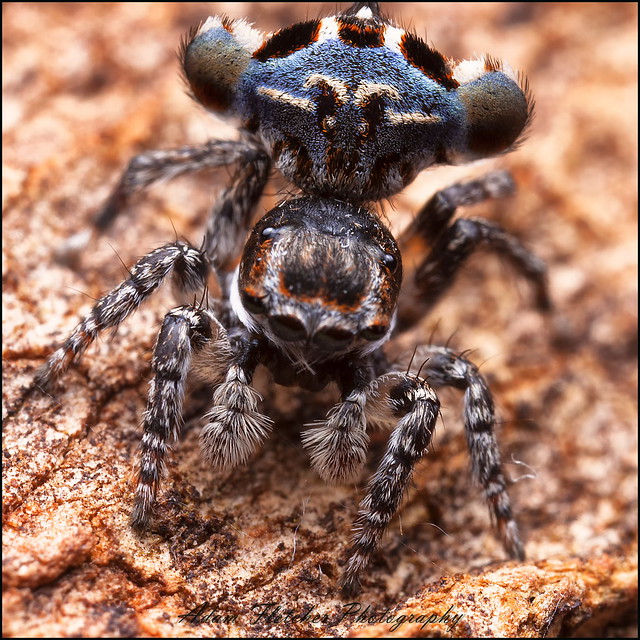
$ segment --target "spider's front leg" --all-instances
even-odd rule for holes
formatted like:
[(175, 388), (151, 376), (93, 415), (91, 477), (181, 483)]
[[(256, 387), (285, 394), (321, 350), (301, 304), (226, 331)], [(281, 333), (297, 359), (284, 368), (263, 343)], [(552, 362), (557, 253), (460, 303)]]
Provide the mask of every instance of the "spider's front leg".
[(426, 453), (432, 438), (440, 408), (439, 400), (427, 382), (418, 376), (398, 374), (399, 382), (390, 388), (387, 397), (387, 409), (397, 421), (378, 469), (368, 484), (366, 497), (362, 501), (359, 515), (353, 526), (354, 534), (353, 544), (348, 553), (348, 560), (341, 581), (343, 594), (349, 598), (359, 591), (359, 576), (370, 560), (391, 520), (397, 511), (410, 480), (414, 466)]
[(427, 360), (422, 370), (435, 387), (449, 386), (464, 390), (464, 421), (473, 477), (483, 488), (493, 518), (506, 551), (511, 558), (523, 560), (525, 555), (517, 524), (513, 515), (506, 486), (506, 480), (502, 470), (501, 459), (494, 431), (495, 423), (494, 402), (488, 386), (475, 365), (459, 354), (446, 347), (428, 346), (417, 349), (416, 358)]
[(201, 431), (200, 439), (203, 456), (216, 468), (230, 468), (244, 463), (268, 435), (272, 422), (268, 417), (257, 411), (260, 396), (251, 385), (253, 374), (260, 361), (263, 345), (261, 340), (244, 336), (232, 342), (234, 354), (224, 380), (216, 389), (213, 396), (213, 407), (206, 416), (210, 420)]
[[(245, 147), (231, 184), (217, 197), (216, 202), (209, 215), (203, 248), (216, 274), (225, 298), (229, 299), (232, 280), (238, 257), (242, 252), (247, 235), (252, 228), (255, 208), (264, 190), (271, 167), (271, 162), (265, 151), (257, 142), (253, 141), (251, 145)], [(253, 140), (249, 136), (245, 136), (246, 140)]]
[(209, 268), (205, 257), (202, 252), (183, 242), (176, 242), (159, 248), (140, 259), (131, 269), (129, 278), (98, 300), (87, 316), (78, 324), (61, 348), (56, 351), (36, 375), (34, 383), (42, 388), (50, 388), (67, 370), (72, 363), (80, 358), (89, 345), (106, 329), (117, 327), (143, 303), (162, 283), (172, 271), (177, 290), (186, 293), (200, 292), (205, 288)]
[(425, 316), (451, 286), (464, 263), (478, 249), (487, 248), (506, 258), (521, 275), (531, 282), (534, 288), (536, 305), (542, 312), (551, 309), (545, 263), (529, 251), (513, 236), (496, 224), (477, 218), (460, 218), (450, 223), (459, 207), (478, 203), (491, 198), (498, 198), (510, 195), (514, 189), (513, 179), (508, 172), (501, 171), (488, 174), (478, 179), (453, 185), (436, 193), (423, 207), (401, 238), (401, 245), (405, 254), (409, 251), (424, 253), (428, 249), (428, 255), (419, 265), (415, 272), (412, 295), (405, 295), (399, 308), (398, 327), (401, 331), (407, 329)]
[(367, 366), (359, 366), (348, 361), (341, 365), (337, 378), (342, 390), (342, 400), (329, 411), (325, 420), (314, 424), (312, 428), (302, 434), (303, 445), (309, 452), (312, 466), (325, 481), (343, 483), (355, 479), (365, 462), (369, 439), (366, 430), (367, 425), (365, 411), (371, 375)]
[(182, 410), (186, 380), (191, 369), (193, 357), (208, 346), (216, 355), (216, 367), (207, 366), (207, 382), (215, 384), (224, 378), (225, 361), (231, 358), (226, 331), (209, 311), (191, 306), (183, 306), (174, 309), (166, 315), (157, 339), (152, 360), (153, 378), (150, 382), (146, 410), (143, 417), (143, 436), (140, 449), (137, 484), (131, 523), (134, 528), (140, 530), (146, 527), (152, 513), (160, 481), (165, 471), (165, 458), (168, 446), (177, 440), (182, 423)]

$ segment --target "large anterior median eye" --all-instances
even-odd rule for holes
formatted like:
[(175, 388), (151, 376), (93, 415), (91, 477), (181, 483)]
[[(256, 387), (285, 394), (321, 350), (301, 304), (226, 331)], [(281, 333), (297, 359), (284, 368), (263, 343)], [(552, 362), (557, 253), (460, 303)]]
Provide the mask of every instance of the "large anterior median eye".
[(283, 315), (281, 316), (269, 316), (269, 323), (271, 328), (276, 335), (283, 340), (290, 342), (302, 340), (306, 338), (306, 329), (300, 320), (293, 316), (287, 315)]

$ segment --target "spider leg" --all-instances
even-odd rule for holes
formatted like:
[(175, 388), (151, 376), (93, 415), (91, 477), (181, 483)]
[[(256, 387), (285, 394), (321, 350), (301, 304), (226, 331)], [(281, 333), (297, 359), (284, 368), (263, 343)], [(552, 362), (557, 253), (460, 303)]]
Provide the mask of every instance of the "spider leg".
[[(220, 351), (224, 351), (226, 332), (218, 322), (207, 311), (189, 306), (182, 306), (174, 309), (166, 315), (157, 339), (152, 360), (153, 378), (150, 382), (146, 410), (143, 416), (143, 436), (140, 449), (137, 484), (131, 520), (132, 527), (140, 530), (146, 527), (153, 510), (158, 487), (165, 470), (165, 456), (170, 445), (177, 440), (182, 424), (182, 410), (186, 380), (190, 370), (193, 356), (211, 342)], [(218, 380), (210, 373), (212, 384), (222, 379), (225, 371), (222, 367), (216, 372)]]
[(340, 381), (343, 390), (341, 402), (335, 405), (329, 412), (325, 420), (314, 424), (312, 428), (302, 434), (303, 445), (309, 452), (312, 466), (325, 481), (343, 483), (355, 479), (365, 462), (369, 439), (366, 430), (367, 425), (365, 413), (370, 376), (368, 367), (349, 367)]
[(471, 254), (481, 248), (488, 248), (506, 258), (520, 274), (533, 284), (537, 307), (543, 311), (549, 310), (551, 305), (548, 289), (545, 263), (529, 251), (515, 238), (499, 226), (482, 219), (458, 219), (450, 223), (458, 207), (476, 203), (491, 198), (503, 197), (510, 194), (514, 188), (513, 180), (508, 172), (494, 172), (476, 180), (454, 185), (436, 193), (422, 208), (401, 239), (405, 250), (424, 253), (430, 247), (430, 252), (415, 271), (412, 295), (405, 295), (398, 313), (398, 328), (402, 331), (411, 327), (429, 311), (452, 285), (460, 269)]
[(438, 398), (427, 382), (420, 377), (404, 374), (396, 374), (401, 379), (389, 389), (386, 406), (397, 422), (388, 442), (387, 449), (376, 472), (368, 484), (366, 497), (362, 501), (359, 515), (353, 526), (354, 536), (341, 582), (343, 594), (349, 598), (359, 591), (359, 575), (367, 565), (389, 523), (397, 511), (410, 479), (414, 466), (426, 453), (431, 441), (440, 407)]
[(236, 141), (227, 141), (211, 140), (202, 145), (186, 146), (173, 150), (157, 150), (145, 152), (132, 158), (123, 172), (115, 187), (89, 226), (66, 240), (56, 253), (57, 260), (66, 264), (74, 265), (82, 252), (93, 239), (107, 231), (121, 212), (125, 210), (131, 198), (135, 193), (145, 190), (157, 182), (170, 180), (182, 175), (195, 173), (216, 167), (244, 161), (257, 153), (264, 153), (261, 146), (247, 135), (243, 139)]
[(493, 399), (487, 384), (475, 365), (449, 348), (433, 346), (429, 346), (418, 349), (419, 359), (429, 358), (423, 368), (424, 374), (435, 387), (449, 386), (464, 390), (464, 421), (473, 477), (483, 489), (493, 519), (496, 525), (504, 547), (510, 557), (523, 560), (525, 555), (517, 524), (513, 515), (506, 486), (506, 480), (502, 470), (500, 454), (494, 432), (495, 420)]
[(271, 167), (271, 161), (261, 147), (256, 145), (245, 149), (231, 184), (218, 196), (208, 219), (203, 249), (213, 267), (224, 293), (225, 299), (229, 297), (232, 274), (252, 226), (255, 208), (263, 192)]
[(260, 358), (261, 344), (259, 340), (236, 340), (235, 348), (236, 355), (222, 383), (214, 391), (212, 408), (206, 416), (210, 420), (203, 428), (200, 435), (201, 446), (204, 457), (216, 468), (229, 468), (244, 463), (267, 436), (272, 424), (271, 419), (257, 411), (260, 396), (251, 385), (252, 377)]
[(143, 257), (131, 268), (129, 278), (98, 300), (87, 316), (79, 323), (65, 342), (48, 360), (35, 377), (35, 384), (43, 388), (47, 388), (54, 384), (67, 370), (74, 361), (79, 359), (91, 343), (106, 329), (118, 326), (142, 304), (160, 285), (172, 271), (176, 287), (184, 292), (192, 292), (204, 289), (209, 268), (202, 252), (183, 242), (176, 242), (157, 249)]

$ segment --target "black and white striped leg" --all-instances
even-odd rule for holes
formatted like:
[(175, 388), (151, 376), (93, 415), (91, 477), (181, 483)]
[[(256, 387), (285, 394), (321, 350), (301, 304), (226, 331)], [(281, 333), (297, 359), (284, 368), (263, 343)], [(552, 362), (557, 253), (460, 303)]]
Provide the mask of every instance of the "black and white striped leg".
[(311, 428), (302, 434), (303, 445), (309, 452), (311, 464), (321, 477), (328, 482), (348, 482), (355, 479), (366, 461), (369, 438), (366, 431), (367, 423), (365, 412), (370, 380), (369, 367), (349, 368), (347, 370), (347, 379), (341, 381), (343, 388), (342, 400), (330, 410), (325, 420), (313, 424)]
[(516, 239), (499, 226), (482, 219), (458, 219), (449, 225), (458, 207), (479, 202), (486, 199), (509, 195), (513, 190), (513, 182), (508, 172), (495, 172), (476, 180), (454, 185), (435, 194), (425, 205), (403, 236), (402, 242), (407, 248), (418, 243), (420, 251), (429, 249), (429, 255), (417, 268), (414, 279), (415, 290), (401, 302), (397, 326), (401, 331), (409, 328), (424, 316), (453, 284), (458, 273), (471, 254), (482, 248), (490, 249), (508, 260), (519, 273), (534, 285), (536, 306), (543, 311), (551, 309), (545, 263), (530, 252)]
[(272, 420), (257, 410), (261, 397), (251, 385), (253, 373), (259, 361), (260, 343), (249, 340), (242, 340), (235, 347), (239, 349), (234, 362), (228, 369), (224, 382), (218, 386), (213, 395), (213, 407), (207, 415), (209, 421), (201, 431), (200, 438), (203, 455), (215, 468), (230, 468), (244, 463), (264, 440), (271, 429)]
[(449, 386), (464, 390), (464, 415), (465, 429), (474, 479), (481, 485), (488, 503), (491, 514), (505, 548), (509, 556), (523, 561), (525, 555), (517, 524), (513, 515), (507, 490), (505, 477), (502, 470), (500, 454), (494, 431), (495, 423), (494, 402), (488, 386), (475, 365), (462, 356), (445, 347), (428, 346), (420, 349), (415, 356), (420, 359), (429, 358), (422, 370), (436, 388), (440, 386)]
[(271, 162), (267, 154), (259, 147), (247, 146), (231, 183), (217, 198), (216, 202), (209, 215), (204, 244), (204, 250), (217, 276), (225, 296), (229, 296), (232, 274), (237, 264), (237, 256), (241, 254), (249, 232), (253, 225), (255, 207), (261, 197), (271, 169)]
[(182, 175), (191, 174), (216, 167), (243, 161), (247, 156), (262, 148), (249, 138), (237, 141), (224, 141), (212, 140), (202, 145), (184, 147), (172, 150), (156, 150), (143, 153), (131, 159), (113, 190), (88, 228), (82, 230), (70, 238), (57, 250), (56, 255), (59, 261), (73, 265), (78, 259), (81, 253), (94, 238), (108, 230), (120, 213), (124, 211), (133, 195), (148, 188), (157, 182), (167, 181)]
[(160, 285), (172, 271), (178, 288), (185, 292), (201, 291), (205, 285), (209, 268), (203, 253), (183, 242), (176, 242), (157, 249), (140, 259), (131, 269), (129, 278), (99, 300), (86, 317), (73, 331), (62, 347), (52, 355), (36, 376), (35, 383), (44, 388), (49, 387), (61, 377), (75, 360), (79, 359), (87, 348), (102, 331), (119, 325), (143, 303)]
[(131, 521), (133, 527), (140, 530), (147, 526), (154, 506), (159, 484), (165, 472), (165, 457), (169, 446), (177, 440), (182, 424), (182, 411), (186, 379), (190, 370), (193, 355), (214, 339), (225, 339), (225, 332), (206, 311), (189, 306), (183, 306), (172, 310), (165, 317), (157, 339), (152, 360), (153, 378), (150, 382), (146, 410), (143, 416), (143, 435), (140, 450), (137, 484)]
[(432, 438), (440, 408), (439, 400), (427, 382), (420, 377), (409, 375), (399, 375), (400, 381), (392, 386), (388, 394), (388, 407), (398, 422), (390, 436), (386, 451), (377, 470), (368, 485), (366, 495), (361, 504), (361, 509), (353, 527), (354, 533), (353, 543), (348, 553), (347, 563), (341, 581), (343, 594), (350, 598), (360, 590), (359, 576), (370, 560), (390, 522), (397, 511), (409, 482), (415, 465), (426, 453)]

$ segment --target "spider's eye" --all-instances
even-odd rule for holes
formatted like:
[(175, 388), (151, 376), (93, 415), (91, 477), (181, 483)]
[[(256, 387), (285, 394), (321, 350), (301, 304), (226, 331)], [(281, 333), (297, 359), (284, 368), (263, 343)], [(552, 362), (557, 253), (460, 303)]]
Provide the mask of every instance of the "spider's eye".
[(274, 235), (276, 231), (275, 228), (271, 227), (266, 227), (262, 230), (261, 235), (268, 238)]
[(375, 341), (380, 339), (385, 336), (389, 329), (389, 325), (372, 325), (367, 327), (360, 332), (361, 337), (369, 341)]
[(283, 340), (289, 342), (297, 341), (305, 339), (307, 335), (305, 326), (303, 324), (299, 319), (293, 316), (285, 315), (281, 315), (279, 316), (273, 316), (269, 317), (269, 323), (274, 333)]
[(397, 268), (398, 266), (398, 261), (396, 257), (391, 254), (385, 253), (382, 259), (383, 264), (389, 269), (392, 274)]
[(248, 312), (255, 314), (261, 314), (265, 313), (265, 302), (264, 298), (249, 294), (246, 290), (241, 290), (241, 300), (243, 305)]

